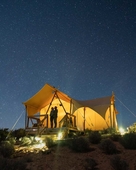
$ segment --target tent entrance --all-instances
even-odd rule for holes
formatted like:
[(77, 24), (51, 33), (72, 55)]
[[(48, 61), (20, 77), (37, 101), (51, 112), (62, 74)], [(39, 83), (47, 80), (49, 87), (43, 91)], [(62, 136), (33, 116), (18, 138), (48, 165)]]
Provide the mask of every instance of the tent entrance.
[[(65, 102), (61, 99), (60, 98), (56, 91), (54, 91), (54, 93), (49, 103), (46, 107), (41, 108), (41, 109), (38, 114), (34, 114), (33, 116), (27, 116), (26, 125), (26, 130), (29, 134), (31, 130), (31, 133), (41, 134), (40, 135), (45, 133), (48, 130), (46, 129), (50, 129), (50, 113), (51, 107), (57, 106), (58, 108), (58, 128), (68, 128), (72, 129), (77, 130), (76, 123), (76, 116), (70, 113), (71, 111), (71, 102)], [(64, 106), (67, 105), (67, 107)]]

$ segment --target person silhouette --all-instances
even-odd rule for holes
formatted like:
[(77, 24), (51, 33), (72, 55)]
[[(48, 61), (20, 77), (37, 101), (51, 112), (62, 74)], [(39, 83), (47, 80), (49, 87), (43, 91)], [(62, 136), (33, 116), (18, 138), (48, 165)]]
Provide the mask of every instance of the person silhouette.
[(50, 113), (50, 118), (51, 128), (53, 128), (53, 124), (54, 116), (54, 108), (52, 106)]
[(53, 115), (54, 119), (54, 128), (58, 127), (57, 126), (57, 122), (58, 112), (57, 106), (55, 106), (54, 111), (54, 117)]

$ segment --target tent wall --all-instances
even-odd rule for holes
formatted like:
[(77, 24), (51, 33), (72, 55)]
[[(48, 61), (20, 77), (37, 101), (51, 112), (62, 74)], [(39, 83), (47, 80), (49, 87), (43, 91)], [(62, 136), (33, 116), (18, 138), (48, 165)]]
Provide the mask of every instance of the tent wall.
[(106, 115), (106, 119), (102, 119), (104, 118), (98, 114), (98, 113), (93, 110), (89, 108), (85, 108), (85, 118), (84, 115), (84, 107), (83, 107), (79, 109), (73, 114), (75, 115), (77, 119), (76, 118), (77, 124), (77, 128), (78, 126), (79, 130), (85, 130), (83, 129), (84, 127), (84, 118), (85, 120), (85, 129), (97, 130), (101, 130), (106, 129), (110, 126), (110, 122), (106, 121), (108, 120), (109, 112), (107, 109)]
[(86, 109), (85, 107), (85, 115), (84, 112), (84, 107), (82, 107), (76, 110), (74, 114), (76, 117), (77, 126), (79, 129), (80, 130), (84, 130), (84, 121), (85, 123), (85, 129), (90, 129), (95, 131), (102, 130), (109, 128), (113, 128), (117, 129), (117, 124), (116, 115), (113, 109), (114, 108), (109, 108), (114, 106), (110, 105), (112, 106), (108, 107), (105, 113), (105, 118), (104, 118), (97, 113), (97, 112), (92, 109), (87, 107)]
[[(60, 99), (61, 100), (59, 101), (58, 99), (55, 99), (51, 104), (49, 109), (49, 105), (48, 105), (45, 107), (41, 109), (40, 114), (40, 119), (42, 120), (43, 119), (42, 115), (45, 115), (46, 112), (49, 116), (49, 121), (50, 119), (50, 115), (51, 107), (53, 107), (57, 106), (58, 110), (58, 116), (57, 123), (59, 127), (59, 123), (62, 118), (66, 115), (66, 111), (68, 113), (70, 113), (70, 103), (64, 101)], [(50, 120), (48, 123), (49, 127), (51, 127), (50, 124)], [(60, 101), (61, 101), (61, 102), (63, 105), (63, 106), (60, 104)], [(64, 106), (64, 108), (62, 107)], [(65, 110), (63, 109), (65, 108)]]

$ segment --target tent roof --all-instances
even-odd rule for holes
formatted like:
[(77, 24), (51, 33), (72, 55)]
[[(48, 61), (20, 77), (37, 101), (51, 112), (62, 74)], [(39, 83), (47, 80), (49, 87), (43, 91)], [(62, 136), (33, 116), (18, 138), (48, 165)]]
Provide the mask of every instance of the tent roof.
[(27, 110), (29, 116), (31, 116), (37, 113), (44, 107), (50, 104), (51, 101), (53, 97), (55, 92), (57, 92), (58, 97), (63, 100), (67, 102), (70, 102), (71, 100), (72, 99), (65, 94), (54, 87), (48, 84), (45, 84), (43, 88), (32, 97), (26, 101), (22, 103), (26, 106)]
[(106, 97), (98, 98), (90, 100), (80, 101), (82, 100), (77, 100), (73, 101), (76, 102), (76, 106), (77, 108), (84, 107), (88, 107), (92, 109), (102, 116), (104, 119), (105, 117), (105, 115), (106, 111), (110, 105), (111, 104), (111, 100), (112, 96), (108, 96)]
[(111, 96), (107, 96), (107, 97), (98, 98), (89, 100), (82, 101), (80, 100), (76, 100), (81, 106), (93, 108), (93, 107), (101, 105), (110, 105), (111, 101)]
[(79, 100), (76, 100), (68, 96), (67, 95), (56, 88), (48, 84), (45, 84), (40, 90), (40, 91), (36, 93), (36, 94), (26, 101), (22, 103), (26, 106), (28, 116), (32, 116), (37, 113), (41, 111), (40, 110), (50, 104), (54, 96), (54, 93), (56, 93), (60, 99), (64, 101), (69, 103), (72, 102), (74, 106), (73, 111), (73, 112), (77, 110), (79, 108), (84, 107), (88, 107), (92, 109), (102, 116), (103, 118), (105, 117), (105, 113), (109, 106), (110, 106), (112, 98), (112, 96), (109, 96), (95, 99), (91, 100), (87, 100), (83, 101)]

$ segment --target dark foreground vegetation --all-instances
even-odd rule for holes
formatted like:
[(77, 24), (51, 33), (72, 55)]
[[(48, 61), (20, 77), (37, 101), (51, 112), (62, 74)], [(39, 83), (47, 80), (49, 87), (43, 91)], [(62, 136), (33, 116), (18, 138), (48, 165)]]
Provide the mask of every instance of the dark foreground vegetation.
[[(86, 130), (85, 133), (76, 136), (72, 136), (66, 140), (63, 140), (55, 142), (51, 138), (47, 137), (44, 140), (44, 141), (49, 149), (48, 152), (44, 151), (40, 151), (46, 154), (55, 146), (58, 145), (61, 147), (65, 146), (72, 150), (74, 152), (81, 153), (90, 152), (93, 150), (92, 145), (97, 145), (104, 154), (113, 155), (114, 155), (110, 161), (112, 166), (114, 170), (126, 170), (130, 169), (128, 163), (119, 156), (120, 152), (116, 147), (115, 142), (119, 142), (125, 149), (132, 149), (132, 150), (136, 149), (136, 134), (134, 131), (130, 131), (130, 132), (123, 135), (120, 134), (115, 132), (109, 133), (109, 131), (98, 132), (94, 132), (90, 130)], [(16, 159), (14, 159), (18, 157), (16, 152), (15, 149), (15, 145), (26, 146), (33, 145), (31, 144), (35, 143), (34, 138), (32, 141), (30, 136), (26, 136), (25, 131), (24, 129), (19, 129), (9, 133), (8, 129), (0, 129), (0, 168), (3, 170), (27, 170), (27, 163), (32, 161), (31, 157), (27, 156)], [(97, 161), (91, 158), (87, 158), (85, 161), (85, 169), (88, 170), (98, 170), (97, 167)]]

